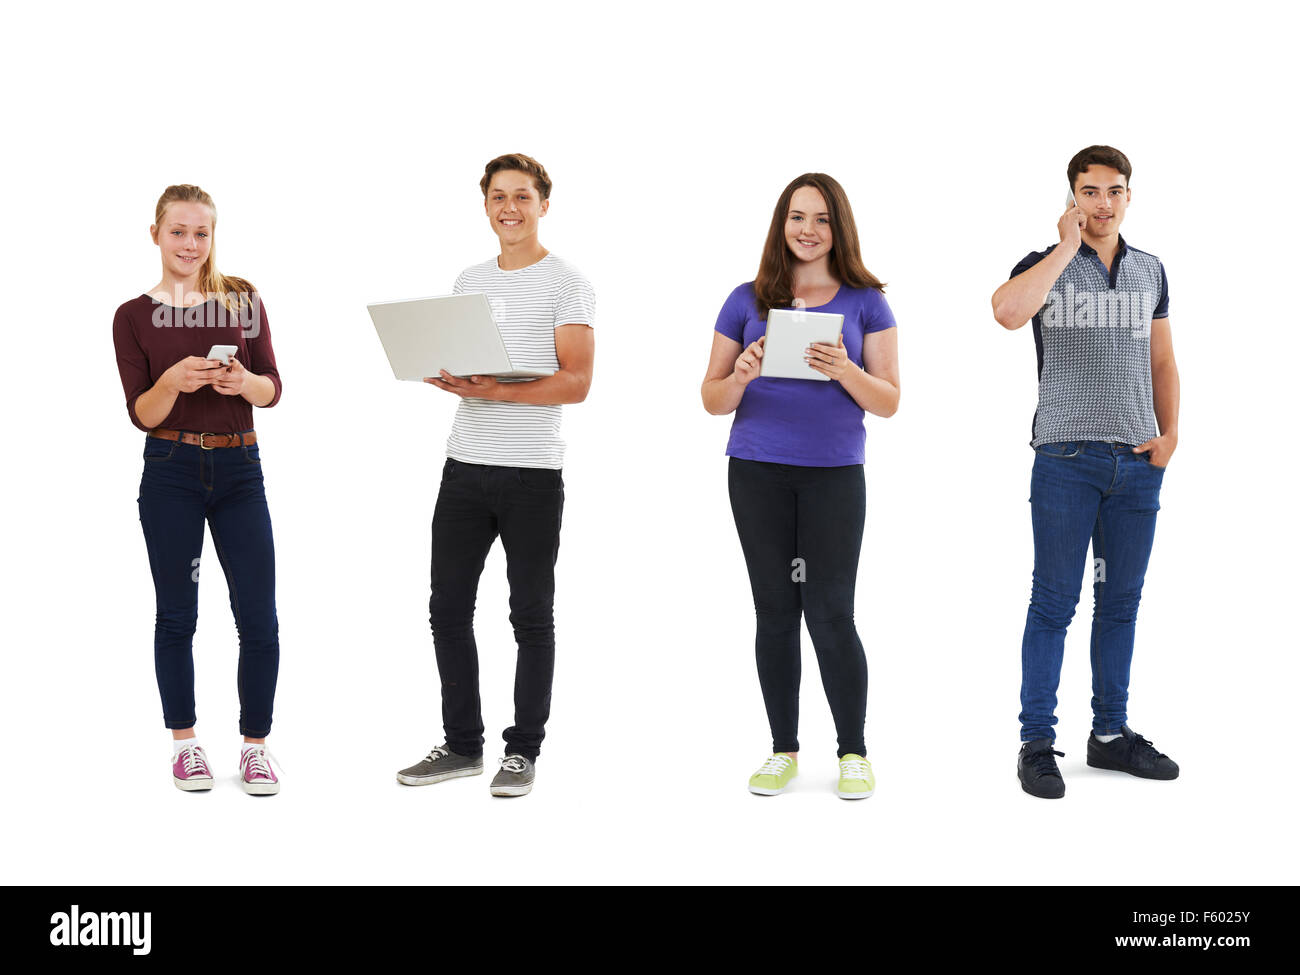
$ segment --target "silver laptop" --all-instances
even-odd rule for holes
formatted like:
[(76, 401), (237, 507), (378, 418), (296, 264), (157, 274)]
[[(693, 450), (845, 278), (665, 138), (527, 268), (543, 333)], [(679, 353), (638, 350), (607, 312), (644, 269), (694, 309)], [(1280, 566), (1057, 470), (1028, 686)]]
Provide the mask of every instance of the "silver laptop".
[(465, 294), (441, 297), (374, 303), (367, 307), (396, 378), (419, 381), (427, 377), (438, 377), (440, 369), (458, 377), (481, 375), (499, 378), (540, 378), (555, 373), (549, 369), (518, 369), (512, 364), (485, 294)]
[(811, 367), (805, 360), (805, 348), (814, 343), (836, 344), (842, 331), (844, 315), (836, 313), (811, 312), (800, 309), (771, 309), (768, 313), (766, 335), (760, 367), (760, 377), (808, 379), (818, 381), (829, 381), (829, 377)]

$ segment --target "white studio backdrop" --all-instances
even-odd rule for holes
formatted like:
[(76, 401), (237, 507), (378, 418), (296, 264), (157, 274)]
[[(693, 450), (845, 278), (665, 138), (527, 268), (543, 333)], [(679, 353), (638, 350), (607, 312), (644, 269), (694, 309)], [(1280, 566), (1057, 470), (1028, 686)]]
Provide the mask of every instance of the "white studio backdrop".
[[(1293, 464), (1287, 442), (1297, 315), (1287, 300), (1295, 248), (1285, 189), (1293, 180), (1291, 15), (1272, 4), (1131, 4), (1098, 13), (1067, 4), (405, 4), (229, 4), (195, 9), (156, 4), (48, 5), (21, 13), (5, 37), (6, 133), (3, 259), (10, 296), (4, 583), (5, 879), (29, 883), (549, 882), (1257, 883), (1293, 878), (1297, 852), (1286, 814), (1297, 794), (1286, 764), (1296, 679)], [(364, 307), (370, 301), (447, 293), (458, 271), (497, 253), (476, 183), (488, 158), (513, 150), (541, 159), (556, 183), (540, 239), (585, 272), (597, 290), (596, 376), (587, 402), (565, 408), (567, 498), (558, 575), (558, 656), (552, 720), (531, 797), (493, 802), (482, 778), (403, 790), (392, 777), (442, 739), (427, 613), (429, 526), (454, 398), (430, 387), (393, 381)], [(867, 741), (880, 784), (870, 804), (836, 801), (834, 734), (806, 636), (800, 780), (790, 795), (760, 801), (744, 785), (770, 744), (753, 662), (753, 607), (725, 490), (727, 419), (706, 416), (698, 396), (717, 312), (732, 287), (753, 277), (774, 202), (788, 180), (810, 169), (835, 175), (852, 199), (868, 267), (884, 280), (899, 327), (903, 396), (895, 418), (868, 418), (868, 511), (856, 613), (871, 668)], [(1068, 794), (1055, 804), (1024, 797), (1016, 781), (1019, 649), (1032, 567), (1028, 498), (1036, 362), (1030, 328), (1009, 334), (993, 322), (988, 298), (1020, 257), (1055, 241), (1069, 156), (1094, 141), (1120, 146), (1135, 164), (1125, 238), (1165, 261), (1182, 390), (1181, 445), (1168, 473), (1139, 625), (1131, 695), (1132, 724), (1183, 765), (1176, 784), (1088, 771), (1090, 592), (1085, 588), (1067, 646), (1058, 731)], [(285, 387), (281, 404), (256, 414), (276, 540), (282, 663), (271, 747), (286, 763), (281, 796), (255, 802), (236, 788), (235, 631), (215, 558), (203, 574), (197, 656), (199, 726), (220, 782), (207, 796), (172, 790), (152, 662), (153, 593), (135, 506), (143, 438), (126, 417), (109, 331), (114, 308), (158, 279), (158, 256), (147, 235), (158, 193), (175, 182), (199, 183), (216, 198), (218, 264), (261, 290)], [(490, 760), (509, 721), (514, 652), (499, 545), (481, 580), (477, 629)], [(174, 853), (180, 836), (199, 839), (199, 858)]]

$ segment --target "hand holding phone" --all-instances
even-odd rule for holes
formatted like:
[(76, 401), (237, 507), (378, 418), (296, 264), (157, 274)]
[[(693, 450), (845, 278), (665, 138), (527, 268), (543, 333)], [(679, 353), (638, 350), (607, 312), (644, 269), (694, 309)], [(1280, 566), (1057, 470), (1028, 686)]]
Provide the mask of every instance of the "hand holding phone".
[(240, 395), (243, 391), (248, 372), (238, 358), (231, 356), (227, 368), (219, 370), (212, 382), (212, 386), (218, 394), (232, 396)]
[(207, 355), (207, 359), (220, 361), (224, 366), (230, 366), (230, 357), (238, 352), (237, 346), (231, 345), (213, 345)]
[(1062, 244), (1073, 247), (1076, 251), (1081, 242), (1081, 231), (1086, 222), (1086, 217), (1079, 207), (1072, 191), (1067, 193), (1066, 210), (1058, 222), (1058, 230)]
[(215, 383), (215, 377), (223, 371), (220, 367), (211, 365), (210, 359), (193, 356), (189, 356), (174, 363), (160, 378), (159, 382), (169, 389), (177, 393), (192, 393), (203, 387)]

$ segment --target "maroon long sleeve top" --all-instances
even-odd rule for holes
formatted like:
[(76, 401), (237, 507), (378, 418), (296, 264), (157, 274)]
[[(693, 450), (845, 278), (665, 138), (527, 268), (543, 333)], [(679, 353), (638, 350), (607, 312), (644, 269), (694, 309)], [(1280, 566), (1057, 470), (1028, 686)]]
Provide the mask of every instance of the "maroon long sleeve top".
[[(113, 331), (116, 357), (130, 419), (140, 430), (150, 430), (136, 416), (135, 405), (139, 396), (150, 389), (168, 368), (189, 355), (205, 357), (213, 345), (233, 345), (238, 349), (236, 356), (248, 371), (271, 379), (276, 390), (267, 408), (279, 402), (282, 386), (275, 360), (268, 321), (260, 297), (254, 294), (251, 308), (240, 314), (231, 313), (215, 299), (185, 309), (164, 304), (145, 294), (124, 303), (115, 312)], [(222, 395), (209, 385), (190, 393), (179, 393), (171, 411), (158, 427), (202, 433), (236, 433), (253, 429), (252, 405), (241, 396)]]

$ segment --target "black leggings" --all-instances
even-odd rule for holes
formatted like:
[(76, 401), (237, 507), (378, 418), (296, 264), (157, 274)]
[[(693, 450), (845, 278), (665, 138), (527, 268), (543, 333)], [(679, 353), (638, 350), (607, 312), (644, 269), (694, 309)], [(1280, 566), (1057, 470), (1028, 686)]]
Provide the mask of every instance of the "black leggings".
[(731, 505), (749, 573), (757, 617), (755, 647), (759, 676), (776, 752), (797, 752), (798, 700), (800, 677), (800, 619), (806, 619), (837, 733), (839, 755), (865, 755), (864, 728), (868, 682), (866, 657), (854, 624), (854, 596), (865, 514), (865, 486), (862, 466), (812, 467), (730, 459), (728, 480)]

